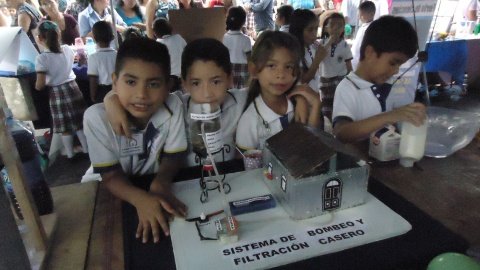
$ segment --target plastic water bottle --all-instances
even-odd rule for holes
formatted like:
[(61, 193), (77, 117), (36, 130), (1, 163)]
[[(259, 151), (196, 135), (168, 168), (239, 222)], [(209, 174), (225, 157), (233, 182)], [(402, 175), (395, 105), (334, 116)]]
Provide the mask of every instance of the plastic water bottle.
[(424, 124), (418, 127), (408, 122), (402, 122), (401, 131), (401, 136), (399, 149), (400, 159), (400, 164), (404, 167), (412, 167), (414, 163), (422, 158), (424, 154), (425, 150), (426, 139), (427, 133), (427, 122), (425, 119)]
[[(50, 214), (53, 210), (53, 200), (50, 191), (43, 174), (40, 163), (40, 155), (35, 140), (34, 133), (26, 123), (14, 119), (10, 110), (4, 108), (6, 119), (6, 125), (15, 142), (23, 166), (23, 170), (27, 184), (30, 189), (35, 204), (40, 215)], [(9, 178), (7, 169), (3, 168), (0, 172), (5, 189), (7, 190), (16, 213), (19, 219), (24, 219), (17, 201)]]
[[(215, 104), (198, 104), (193, 102), (190, 106), (190, 138), (193, 149), (194, 152), (201, 157), (205, 158), (207, 155), (206, 147), (207, 147), (212, 154), (216, 153), (222, 149), (223, 145), (223, 140), (221, 132), (220, 115), (221, 113), (219, 105)], [(205, 144), (202, 137), (202, 125), (203, 123), (206, 140), (206, 146)]]
[(86, 38), (86, 42), (85, 49), (88, 56), (89, 56), (94, 53), (95, 53), (96, 49), (96, 45), (93, 39), (94, 38), (88, 37)]

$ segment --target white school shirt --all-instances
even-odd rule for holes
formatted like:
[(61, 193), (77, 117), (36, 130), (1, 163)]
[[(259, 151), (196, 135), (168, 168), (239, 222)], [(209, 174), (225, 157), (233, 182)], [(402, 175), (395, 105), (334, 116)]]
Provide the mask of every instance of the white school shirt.
[(103, 85), (112, 85), (112, 75), (114, 71), (117, 53), (117, 51), (109, 47), (107, 48), (97, 48), (95, 53), (94, 53), (87, 58), (88, 64), (87, 74), (91, 76), (98, 76), (98, 84)]
[(356, 26), (358, 21), (358, 8), (360, 4), (361, 0), (343, 0), (341, 6), (341, 13), (346, 17), (348, 17), (348, 21), (347, 23), (353, 26)]
[[(247, 88), (242, 89), (229, 89), (222, 105), (221, 106), (221, 126), (223, 141), (223, 143), (229, 151), (225, 148), (224, 159), (226, 161), (234, 159), (236, 151), (235, 146), (235, 136), (237, 129), (237, 125), (244, 109), (248, 93)], [(182, 94), (180, 90), (174, 93), (182, 98), (185, 115), (185, 122), (188, 145), (188, 154), (184, 166), (189, 167), (199, 165), (196, 161), (196, 155), (193, 151), (190, 141), (190, 133), (189, 128), (190, 118), (190, 114), (189, 110), (191, 102), (191, 98), (189, 94)], [(216, 162), (223, 161), (221, 153), (216, 153), (215, 158)]]
[(42, 73), (46, 73), (46, 85), (51, 86), (57, 86), (71, 81), (75, 79), (76, 77), (72, 70), (74, 59), (74, 51), (67, 45), (61, 45), (61, 53), (53, 53), (48, 50), (44, 51), (36, 57), (35, 66), (36, 72)]
[[(308, 46), (309, 50), (306, 48), (303, 50), (305, 51), (304, 58), (308, 68), (312, 65), (313, 59), (316, 53), (316, 44), (312, 44)], [(319, 67), (316, 72), (313, 78), (308, 83), (308, 84), (315, 92), (319, 92), (320, 80), (320, 72)], [(303, 70), (304, 65), (303, 60), (302, 62), (301, 60), (300, 65)]]
[(87, 109), (84, 115), (84, 130), (89, 148), (89, 154), (94, 173), (102, 173), (107, 172), (119, 167), (128, 175), (142, 175), (156, 173), (159, 167), (159, 159), (163, 156), (173, 155), (183, 152), (187, 149), (187, 145), (183, 115), (182, 104), (177, 96), (170, 94), (164, 104), (152, 116), (143, 133), (143, 141), (144, 153), (125, 156), (121, 155), (120, 148), (122, 141), (126, 137), (115, 134), (107, 119), (104, 104), (102, 103), (93, 105)]
[(363, 24), (359, 27), (356, 35), (351, 48), (352, 56), (353, 58), (351, 62), (352, 64), (352, 70), (356, 70), (357, 67), (360, 60), (360, 49), (366, 29), (368, 28), (371, 23), (372, 22), (368, 22)]
[[(237, 127), (236, 142), (239, 148), (244, 150), (255, 149), (264, 149), (265, 141), (272, 136), (283, 130), (280, 119), (283, 116), (276, 113), (268, 107), (261, 96), (260, 94), (248, 107), (241, 117)], [(289, 124), (293, 120), (294, 114), (294, 108), (292, 102), (287, 99), (288, 103), (287, 112)]]
[[(381, 105), (371, 88), (376, 85), (361, 78), (353, 72), (350, 72), (339, 84), (336, 89), (334, 98), (332, 118), (334, 123), (335, 123), (338, 117), (345, 117), (350, 119), (353, 121), (359, 121), (373, 116), (382, 113)], [(386, 111), (391, 111), (395, 107), (406, 105), (405, 98), (408, 94), (405, 90), (392, 88), (386, 100)]]
[[(348, 72), (346, 62), (347, 61), (352, 59), (352, 54), (349, 45), (342, 39), (339, 43), (333, 46), (329, 46), (325, 48), (327, 50), (327, 54), (320, 64), (320, 69), (321, 77), (328, 78), (339, 76), (345, 76)], [(321, 46), (327, 43), (328, 39), (321, 39), (320, 42)], [(332, 47), (334, 47), (333, 51)]]
[(171, 68), (171, 75), (176, 75), (174, 76), (180, 77), (181, 73), (181, 59), (183, 51), (187, 44), (185, 40), (178, 34), (172, 35), (165, 35), (161, 38), (157, 39), (157, 41), (165, 45), (169, 51)]
[(244, 34), (240, 31), (228, 30), (224, 35), (223, 40), (223, 44), (229, 49), (230, 59), (231, 63), (240, 64), (247, 64), (247, 58), (246, 53), (251, 52), (252, 48), (251, 42), (249, 37)]
[(375, 3), (376, 11), (374, 16), (374, 20), (375, 20), (382, 16), (387, 15), (389, 14), (388, 5), (388, 4), (387, 0), (373, 0), (374, 5)]

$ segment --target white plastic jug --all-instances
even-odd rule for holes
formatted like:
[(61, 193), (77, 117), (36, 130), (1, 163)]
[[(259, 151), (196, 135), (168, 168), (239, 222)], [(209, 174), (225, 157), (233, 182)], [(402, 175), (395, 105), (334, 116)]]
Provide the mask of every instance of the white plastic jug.
[(399, 150), (400, 158), (400, 164), (404, 167), (412, 167), (414, 163), (422, 158), (424, 154), (425, 150), (426, 139), (427, 133), (427, 125), (428, 121), (424, 121), (423, 125), (419, 126), (418, 127), (408, 122), (402, 122), (401, 133), (400, 146)]

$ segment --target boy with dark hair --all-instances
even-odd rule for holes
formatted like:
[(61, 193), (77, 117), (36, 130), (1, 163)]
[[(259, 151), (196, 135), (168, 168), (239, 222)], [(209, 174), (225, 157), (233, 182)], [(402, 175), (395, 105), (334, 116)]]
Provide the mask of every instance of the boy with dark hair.
[(374, 19), (375, 14), (376, 10), (375, 4), (371, 1), (366, 1), (361, 3), (359, 7), (359, 12), (360, 22), (363, 24), (359, 27), (351, 48), (353, 57), (352, 64), (353, 70), (355, 70), (358, 64), (360, 56), (360, 47), (366, 30)]
[(290, 22), (290, 18), (293, 13), (294, 9), (291, 5), (283, 5), (277, 9), (275, 24), (279, 27), (279, 31), (287, 32), (288, 34), (289, 30)]
[(153, 23), (153, 29), (156, 41), (161, 43), (165, 45), (169, 51), (171, 64), (171, 92), (181, 89), (180, 77), (181, 67), (181, 61), (180, 61), (184, 49), (187, 44), (185, 40), (178, 34), (172, 34), (172, 28), (169, 22), (164, 18), (157, 18)]
[(135, 207), (139, 221), (136, 232), (136, 238), (142, 238), (144, 243), (148, 240), (151, 231), (155, 243), (159, 241), (161, 228), (165, 235), (169, 234), (167, 218), (164, 213), (185, 217), (186, 208), (170, 191), (170, 182), (178, 170), (179, 164), (178, 156), (187, 150), (182, 104), (178, 97), (168, 93), (168, 83), (170, 71), (170, 61), (167, 48), (163, 45), (147, 38), (133, 38), (125, 41), (120, 47), (117, 56), (112, 86), (120, 105), (130, 118), (130, 126), (124, 128), (129, 130), (130, 137), (116, 135), (108, 122), (104, 104), (96, 104), (87, 109), (84, 116), (84, 128), (88, 143), (92, 149), (89, 154), (94, 173), (100, 173), (105, 185), (114, 195)]
[(394, 101), (407, 94), (405, 90), (392, 91), (392, 84), (386, 83), (393, 75), (397, 74), (401, 65), (414, 56), (418, 48), (418, 39), (415, 31), (408, 21), (400, 17), (384, 16), (371, 23), (366, 32), (360, 50), (360, 61), (356, 70), (347, 75), (339, 84), (335, 93), (333, 111), (334, 135), (343, 142), (354, 142), (367, 139), (371, 133), (380, 129), (389, 124), (394, 124), (401, 121), (406, 121), (418, 126), (424, 122), (426, 117), (426, 110), (424, 105), (419, 103), (413, 103), (394, 109)]
[(93, 37), (97, 46), (96, 52), (92, 54), (88, 57), (88, 68), (87, 73), (89, 78), (90, 96), (92, 103), (98, 103), (103, 102), (103, 99), (108, 92), (112, 89), (112, 81), (111, 77), (114, 69), (116, 56), (117, 52), (109, 46), (114, 37), (111, 25), (105, 21), (99, 21), (94, 24), (92, 29)]

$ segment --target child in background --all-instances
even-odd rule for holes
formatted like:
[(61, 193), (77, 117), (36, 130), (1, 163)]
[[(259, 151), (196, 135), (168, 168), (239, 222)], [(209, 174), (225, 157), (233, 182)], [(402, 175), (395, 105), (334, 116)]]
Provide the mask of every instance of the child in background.
[(82, 123), (85, 104), (82, 94), (75, 81), (75, 76), (72, 70), (74, 59), (74, 52), (68, 45), (60, 45), (60, 31), (58, 26), (53, 22), (47, 20), (40, 23), (38, 30), (38, 41), (46, 50), (36, 57), (36, 68), (37, 76), (35, 88), (40, 91), (47, 86), (50, 88), (49, 101), (53, 127), (53, 133), (62, 133), (62, 141), (69, 159), (72, 159), (74, 155), (73, 146), (73, 133), (76, 133), (81, 144), (84, 153), (88, 153), (87, 141), (83, 132)]
[(245, 24), (246, 16), (245, 10), (240, 6), (236, 7), (232, 7), (228, 10), (228, 14), (226, 20), (226, 28), (227, 32), (224, 34), (223, 43), (228, 49), (232, 66), (233, 88), (241, 89), (247, 86), (248, 80), (248, 69), (247, 60), (251, 52), (252, 47), (250, 38), (241, 32), (241, 27)]
[(144, 33), (138, 28), (134, 26), (130, 26), (125, 29), (126, 30), (122, 33), (122, 37), (123, 41), (124, 41), (131, 38), (138, 38), (145, 37)]
[(297, 9), (291, 15), (289, 33), (295, 36), (301, 45), (302, 51), (302, 56), (300, 62), (300, 66), (302, 70), (300, 80), (301, 83), (307, 83), (315, 92), (319, 92), (320, 75), (319, 68), (321, 62), (326, 55), (325, 50), (317, 50), (317, 44), (315, 44), (319, 23), (318, 17), (311, 11), (306, 9)]
[(360, 47), (366, 30), (370, 24), (374, 20), (375, 10), (376, 10), (375, 5), (372, 1), (366, 1), (361, 3), (359, 7), (359, 15), (362, 25), (359, 27), (352, 45), (351, 49), (353, 58), (351, 62), (352, 64), (352, 69), (355, 71), (359, 62), (360, 54)]
[(285, 32), (289, 32), (290, 23), (290, 19), (294, 11), (293, 7), (290, 5), (281, 5), (277, 10), (275, 23), (280, 28), (277, 30)]
[(322, 26), (322, 32), (320, 44), (317, 50), (322, 50), (326, 55), (321, 62), (320, 67), (321, 72), (320, 83), (320, 88), (322, 100), (322, 113), (325, 119), (324, 129), (331, 132), (333, 101), (335, 90), (340, 81), (352, 70), (351, 62), (352, 54), (349, 46), (344, 40), (345, 18), (339, 13), (333, 13), (328, 17), (326, 18)]
[(112, 88), (112, 74), (114, 70), (117, 52), (109, 46), (114, 37), (111, 25), (105, 21), (97, 21), (92, 28), (93, 37), (97, 46), (96, 52), (92, 54), (88, 57), (88, 68), (87, 73), (89, 77), (90, 95), (92, 103), (101, 103), (106, 95)]
[[(219, 41), (211, 38), (203, 38), (192, 41), (186, 46), (182, 55), (181, 71), (182, 83), (186, 93), (184, 95), (180, 90), (174, 93), (182, 98), (183, 104), (183, 108), (185, 115), (186, 129), (189, 131), (190, 108), (192, 103), (199, 103), (220, 104), (221, 108), (221, 127), (224, 145), (227, 145), (224, 152), (215, 154), (215, 161), (228, 161), (235, 158), (235, 147), (234, 138), (238, 122), (244, 108), (247, 96), (247, 90), (229, 89), (231, 84), (231, 66), (228, 49)], [(117, 134), (124, 134), (131, 136), (130, 132), (128, 128), (129, 124), (124, 111), (118, 104), (118, 98), (113, 94), (107, 96), (105, 103), (111, 124)], [(190, 167), (198, 165), (200, 161), (197, 155), (193, 152), (190, 144), (189, 151), (184, 163), (184, 167)]]
[(300, 74), (300, 69), (299, 65), (302, 51), (298, 42), (292, 35), (278, 31), (264, 31), (254, 45), (249, 66), (251, 77), (251, 82), (245, 111), (239, 121), (236, 136), (236, 142), (240, 150), (263, 149), (265, 140), (287, 127), (294, 117), (294, 105), (289, 99), (297, 94), (303, 97), (309, 102), (308, 126), (318, 127), (321, 105), (318, 95), (309, 87), (305, 85), (296, 85), (297, 79)]
[(170, 56), (171, 66), (171, 72), (170, 77), (172, 85), (170, 91), (172, 92), (181, 89), (180, 75), (181, 71), (181, 59), (183, 51), (187, 43), (179, 34), (172, 34), (172, 28), (168, 21), (164, 18), (157, 18), (153, 23), (153, 29), (157, 42), (164, 44), (168, 48)]
[(384, 16), (377, 20), (373, 21), (366, 31), (360, 50), (360, 61), (356, 70), (347, 75), (339, 84), (335, 93), (333, 111), (333, 119), (334, 133), (338, 139), (344, 142), (355, 142), (367, 139), (371, 133), (376, 131), (389, 124), (394, 124), (400, 121), (407, 121), (417, 126), (421, 125), (425, 121), (426, 113), (425, 105), (418, 103), (413, 103), (394, 109), (394, 102), (409, 94), (402, 89), (392, 90), (392, 84), (385, 83), (394, 75), (398, 73), (399, 67), (409, 59), (414, 56), (418, 49), (417, 35), (411, 24), (402, 17)]
[(169, 94), (168, 83), (170, 72), (170, 63), (168, 51), (165, 46), (147, 38), (133, 38), (126, 41), (120, 46), (117, 56), (112, 86), (121, 107), (127, 112), (132, 124), (133, 134), (128, 138), (114, 134), (107, 118), (104, 104), (95, 104), (86, 110), (84, 124), (88, 143), (91, 147), (90, 157), (94, 173), (100, 173), (105, 185), (113, 195), (127, 202), (135, 207), (139, 221), (136, 231), (136, 238), (142, 238), (143, 243), (148, 242), (150, 231), (154, 242), (159, 242), (161, 229), (165, 235), (169, 235), (168, 220), (164, 213), (185, 217), (186, 207), (171, 193), (170, 184), (179, 167), (179, 156), (186, 150), (187, 146), (181, 101), (174, 95)]

